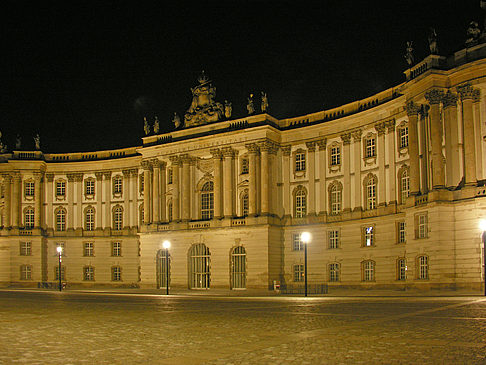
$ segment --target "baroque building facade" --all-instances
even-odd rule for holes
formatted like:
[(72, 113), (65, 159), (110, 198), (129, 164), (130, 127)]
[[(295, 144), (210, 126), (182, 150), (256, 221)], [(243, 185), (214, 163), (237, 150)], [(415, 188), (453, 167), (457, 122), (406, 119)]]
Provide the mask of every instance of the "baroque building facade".
[[(301, 232), (310, 231), (312, 239), (308, 246), (308, 283), (360, 288), (463, 288), (479, 290), (482, 284), (482, 250), (478, 221), (486, 216), (486, 44), (477, 44), (446, 57), (431, 55), (405, 72), (406, 82), (370, 97), (332, 109), (288, 119), (277, 119), (266, 113), (235, 119), (215, 98), (215, 89), (205, 74), (199, 78), (189, 110), (173, 132), (144, 136), (142, 146), (116, 150), (80, 153), (45, 154), (40, 151), (16, 151), (0, 155), (1, 196), (0, 283), (4, 286), (36, 286), (61, 279), (70, 285), (160, 288), (167, 286), (167, 270), (171, 288), (273, 289), (274, 283), (297, 286), (303, 283), (304, 261)], [(169, 271), (161, 242), (171, 241)], [(57, 246), (63, 247), (61, 273), (58, 269)]]

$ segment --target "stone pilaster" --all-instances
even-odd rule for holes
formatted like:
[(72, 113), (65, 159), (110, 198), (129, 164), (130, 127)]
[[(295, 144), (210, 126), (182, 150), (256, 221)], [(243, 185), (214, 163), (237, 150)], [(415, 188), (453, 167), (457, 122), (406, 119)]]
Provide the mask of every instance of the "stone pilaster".
[(393, 119), (386, 122), (387, 134), (388, 142), (388, 158), (389, 156), (388, 165), (388, 177), (387, 181), (388, 189), (390, 195), (389, 204), (396, 204), (396, 169), (395, 167), (396, 149), (395, 120)]
[(123, 197), (124, 217), (124, 221), (125, 227), (130, 227), (131, 225), (131, 216), (132, 212), (130, 206), (130, 197), (132, 192), (131, 185), (130, 170), (128, 169), (124, 169), (123, 171), (122, 169), (123, 179)]
[(181, 164), (180, 158), (177, 156), (170, 156), (171, 165), (172, 171), (172, 183), (173, 187), (172, 192), (172, 221), (180, 221), (180, 185), (179, 168)]
[(249, 156), (249, 216), (253, 216), (257, 215), (257, 170), (258, 172), (257, 163), (257, 156), (259, 152), (259, 149), (256, 143), (246, 144)]
[(235, 152), (231, 147), (225, 147), (222, 149), (223, 159), (223, 173), (224, 177), (223, 180), (224, 202), (223, 206), (224, 208), (224, 216), (225, 218), (234, 216), (234, 191), (233, 182), (234, 178), (233, 173), (233, 163)]
[(103, 173), (101, 172), (95, 172), (96, 182), (96, 188), (95, 192), (96, 198), (96, 229), (101, 230), (102, 228), (102, 185)]
[(143, 160), (141, 164), (143, 171), (144, 186), (143, 195), (143, 224), (151, 224), (151, 201), (150, 203), (151, 197), (151, 165), (149, 161)]
[(284, 216), (292, 216), (292, 209), (290, 199), (290, 173), (291, 169), (290, 167), (291, 161), (290, 157), (291, 153), (291, 145), (285, 145), (281, 146), (283, 158), (282, 172), (283, 178), (283, 200)]
[(160, 161), (159, 160), (160, 178), (160, 190), (159, 188), (160, 193), (160, 197), (159, 201), (161, 205), (160, 206), (160, 221), (165, 222), (167, 221), (166, 206), (166, 188), (167, 190), (166, 181), (166, 169), (167, 165), (166, 162)]
[(260, 189), (261, 215), (270, 215), (270, 198), (269, 183), (270, 173), (269, 175), (270, 167), (269, 154), (272, 148), (272, 144), (268, 141), (264, 141), (259, 144), (260, 151), (261, 155), (260, 174), (261, 178)]
[(13, 228), (18, 228), (20, 224), (20, 202), (21, 180), (21, 176), (19, 172), (13, 174), (13, 189), (12, 196), (13, 194), (12, 201), (12, 224)]
[(74, 230), (74, 186), (76, 174), (74, 173), (68, 173), (67, 176), (67, 205), (66, 226), (68, 231), (70, 231)]
[(42, 198), (41, 200), (42, 192), (42, 173), (40, 172), (34, 172), (34, 228), (41, 228), (42, 224)]
[(418, 195), (420, 188), (420, 183), (419, 156), (418, 124), (418, 115), (420, 108), (415, 102), (411, 101), (406, 104), (406, 110), (408, 118), (408, 122), (409, 144), (408, 148), (410, 168), (410, 175), (409, 179), (410, 185), (410, 195)]
[(181, 189), (182, 213), (181, 217), (183, 221), (189, 221), (191, 217), (190, 208), (191, 199), (190, 192), (191, 192), (190, 171), (191, 156), (184, 154), (180, 156), (182, 164), (182, 180)]
[(45, 218), (47, 228), (53, 228), (53, 188), (54, 174), (52, 173), (46, 173), (47, 186), (46, 187), (47, 195), (46, 193), (47, 207), (47, 211), (46, 209), (47, 214)]
[(342, 158), (343, 170), (343, 180), (344, 184), (343, 195), (343, 212), (351, 212), (351, 205), (350, 172), (350, 151), (351, 133), (344, 133), (340, 136), (343, 143), (343, 154)]
[(327, 140), (328, 139), (324, 138), (317, 141), (317, 144), (319, 148), (319, 155), (318, 153), (319, 159), (319, 215), (325, 215), (327, 211), (327, 197), (326, 174), (327, 166), (326, 161), (327, 155), (326, 148), (327, 144)]
[(361, 164), (362, 166), (361, 157), (362, 145), (361, 141), (362, 137), (362, 130), (359, 129), (352, 132), (351, 134), (353, 138), (354, 154), (354, 186), (355, 190), (354, 195), (354, 206), (353, 211), (362, 211), (362, 201), (361, 203), (362, 198), (361, 189), (362, 185), (361, 178)]
[(219, 220), (222, 216), (222, 171), (221, 164), (222, 154), (220, 149), (215, 148), (210, 150), (210, 152), (212, 155), (214, 167), (213, 195), (214, 203), (214, 218)]
[(483, 171), (483, 160), (485, 157), (482, 152), (483, 138), (481, 134), (481, 122), (480, 111), (481, 93), (479, 89), (474, 89), (473, 94), (474, 123), (475, 136), (476, 156), (477, 161), (476, 168), (476, 172), (478, 180), (485, 179), (485, 171)]
[(152, 159), (150, 161), (152, 168), (153, 173), (152, 174), (153, 179), (152, 180), (152, 223), (160, 223), (160, 170), (159, 163), (158, 159)]
[(105, 196), (104, 200), (105, 204), (104, 215), (104, 228), (108, 228), (112, 227), (112, 223), (111, 200), (111, 187), (112, 183), (111, 180), (112, 172), (110, 171), (107, 171), (103, 172), (104, 190), (104, 194)]
[(429, 190), (429, 174), (430, 176), (429, 168), (430, 164), (429, 153), (429, 142), (430, 144), (428, 127), (429, 113), (429, 105), (422, 105), (419, 115), (419, 129), (421, 138), (419, 146), (419, 149), (421, 153), (420, 165), (419, 166), (422, 178), (420, 185), (420, 191), (423, 193), (427, 193)]
[(82, 229), (84, 225), (83, 222), (84, 222), (84, 218), (82, 208), (82, 201), (83, 179), (83, 173), (76, 173), (75, 175), (76, 193), (76, 216), (77, 220), (76, 220), (74, 225), (72, 225), (76, 228)]
[(473, 104), (474, 90), (470, 83), (457, 87), (458, 92), (460, 95), (462, 103), (463, 126), (464, 134), (463, 138), (464, 142), (464, 162), (465, 184), (473, 186), (477, 184), (476, 162), (476, 150), (474, 136), (474, 123)]
[(11, 190), (12, 176), (8, 173), (6, 173), (2, 175), (3, 179), (4, 189), (4, 203), (3, 220), (3, 224), (4, 228), (7, 228), (11, 226)]
[(385, 166), (385, 142), (386, 122), (382, 122), (375, 125), (375, 129), (376, 129), (378, 133), (377, 144), (377, 152), (378, 174), (378, 197), (377, 201), (379, 206), (384, 206), (386, 203), (386, 189)]
[(138, 188), (139, 174), (138, 169), (130, 169), (130, 191), (131, 189), (130, 196), (130, 210), (129, 223), (131, 227), (139, 226), (139, 212), (138, 199), (139, 195)]
[(444, 96), (443, 100), (445, 136), (446, 172), (446, 185), (449, 187), (456, 187), (462, 178), (462, 172), (460, 162), (460, 157), (459, 136), (457, 116), (457, 102), (458, 98), (456, 94), (453, 93), (449, 90)]
[[(432, 157), (432, 185), (433, 189), (439, 189), (445, 187), (444, 161), (444, 157), (442, 153), (442, 124), (440, 116), (440, 102), (442, 101), (444, 94), (442, 90), (432, 89), (425, 93), (426, 100), (430, 103), (430, 125)], [(410, 127), (409, 129), (409, 135), (410, 133)], [(412, 171), (410, 175), (412, 176)]]
[(308, 153), (308, 169), (309, 185), (308, 208), (307, 215), (316, 215), (315, 203), (316, 199), (315, 184), (315, 158), (316, 144), (315, 140), (310, 142), (306, 142)]

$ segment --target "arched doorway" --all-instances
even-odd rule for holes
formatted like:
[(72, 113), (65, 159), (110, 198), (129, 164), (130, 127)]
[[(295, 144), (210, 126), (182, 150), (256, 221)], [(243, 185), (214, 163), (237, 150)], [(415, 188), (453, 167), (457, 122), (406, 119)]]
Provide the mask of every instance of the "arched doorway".
[(231, 289), (246, 289), (246, 249), (242, 246), (237, 246), (232, 249), (230, 258), (231, 262), (230, 269), (230, 281)]
[(167, 250), (163, 249), (157, 251), (156, 265), (157, 273), (157, 288), (167, 288), (168, 283), (170, 287), (170, 279), (171, 261), (171, 257), (169, 252), (168, 257), (168, 261), (166, 258), (166, 254)]
[(190, 289), (210, 289), (210, 252), (208, 247), (204, 243), (200, 243), (192, 246), (189, 251), (189, 285)]

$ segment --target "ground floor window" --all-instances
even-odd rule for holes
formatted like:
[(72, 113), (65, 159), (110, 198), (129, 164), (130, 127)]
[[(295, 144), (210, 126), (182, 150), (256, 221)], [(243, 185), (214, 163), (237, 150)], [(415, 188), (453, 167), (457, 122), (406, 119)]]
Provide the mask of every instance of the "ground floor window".
[(21, 265), (20, 268), (20, 280), (32, 280), (32, 267), (29, 265)]
[(329, 264), (329, 281), (332, 282), (336, 282), (340, 281), (340, 264), (338, 263), (333, 263)]
[(196, 244), (191, 247), (189, 253), (190, 287), (192, 289), (208, 289), (210, 286), (210, 252), (208, 247), (205, 244), (201, 243), (200, 244)]
[(121, 281), (122, 279), (121, 275), (121, 271), (122, 271), (120, 266), (115, 266), (113, 267), (112, 268), (112, 281)]
[(401, 281), (406, 280), (406, 269), (407, 271), (406, 260), (403, 258), (399, 258), (397, 261), (397, 280)]
[(418, 279), (425, 280), (429, 279), (429, 271), (428, 256), (419, 256), (417, 260), (418, 268)]
[(170, 260), (171, 260), (170, 254), (168, 254), (168, 261), (166, 255), (168, 250), (162, 249), (157, 252), (157, 284), (158, 288), (167, 288), (168, 283), (170, 286), (170, 276), (171, 264)]
[[(59, 266), (56, 266), (54, 270), (54, 274), (55, 280), (59, 280)], [(62, 265), (61, 268), (61, 280), (64, 281), (65, 281), (65, 266)]]
[(86, 281), (94, 281), (94, 267), (90, 266), (85, 266), (83, 269), (83, 280)]
[(231, 255), (231, 289), (241, 289), (246, 288), (246, 249), (242, 246), (237, 246), (232, 250)]
[(304, 280), (304, 265), (302, 264), (297, 264), (293, 266), (293, 281), (296, 282), (303, 282)]
[(375, 274), (374, 276), (375, 270), (375, 265), (374, 261), (368, 260), (362, 262), (362, 276), (363, 276), (362, 280), (365, 281), (374, 281), (375, 279)]

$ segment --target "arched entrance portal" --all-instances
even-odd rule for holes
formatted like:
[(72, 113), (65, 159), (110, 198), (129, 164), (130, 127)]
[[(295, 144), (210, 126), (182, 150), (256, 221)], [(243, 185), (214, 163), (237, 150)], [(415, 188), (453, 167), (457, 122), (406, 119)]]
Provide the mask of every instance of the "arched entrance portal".
[(170, 287), (170, 274), (171, 264), (170, 266), (171, 259), (170, 252), (168, 255), (168, 261), (166, 258), (166, 254), (167, 250), (162, 249), (157, 252), (156, 264), (157, 276), (157, 288), (167, 288), (168, 283)]
[(210, 289), (210, 253), (209, 248), (207, 248), (205, 244), (201, 243), (192, 246), (189, 251), (189, 285), (190, 289)]

